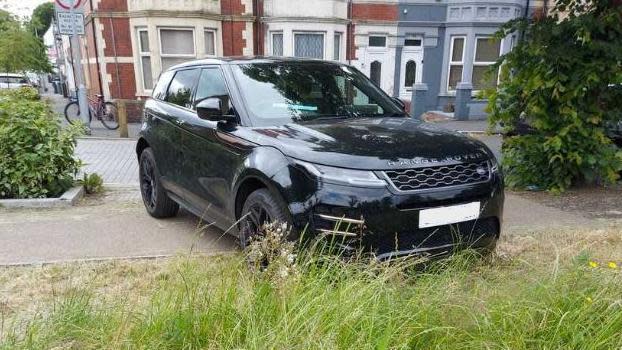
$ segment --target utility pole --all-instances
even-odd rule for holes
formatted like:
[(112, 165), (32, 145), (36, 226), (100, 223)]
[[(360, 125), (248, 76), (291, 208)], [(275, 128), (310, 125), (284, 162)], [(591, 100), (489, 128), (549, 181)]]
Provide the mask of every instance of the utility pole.
[(90, 122), (89, 109), (86, 90), (84, 83), (84, 78), (82, 62), (82, 58), (80, 40), (77, 31), (77, 25), (75, 19), (75, 10), (76, 0), (70, 0), (70, 14), (72, 26), (72, 34), (71, 39), (74, 43), (73, 47), (75, 51), (74, 54), (76, 58), (74, 61), (78, 66), (74, 68), (76, 75), (77, 95), (81, 119), (86, 127), (86, 133), (90, 135)]

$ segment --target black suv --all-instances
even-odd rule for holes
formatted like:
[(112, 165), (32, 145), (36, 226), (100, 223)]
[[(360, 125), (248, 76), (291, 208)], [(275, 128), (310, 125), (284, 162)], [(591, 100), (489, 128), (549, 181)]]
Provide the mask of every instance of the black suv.
[(160, 218), (174, 216), (181, 205), (196, 215), (237, 236), (243, 247), (263, 222), (274, 221), (288, 222), (295, 228), (292, 239), (303, 233), (307, 238), (319, 234), (340, 237), (344, 249), (364, 249), (384, 258), (420, 253), (441, 254), (466, 245), (486, 249), (494, 248), (500, 229), (504, 198), (503, 181), (496, 161), (490, 150), (479, 141), (422, 123), (409, 117), (400, 101), (392, 99), (355, 68), (337, 63), (312, 60), (273, 58), (232, 58), (194, 61), (173, 67), (161, 75), (151, 99), (146, 102), (143, 126), (137, 146), (142, 196), (149, 215)]

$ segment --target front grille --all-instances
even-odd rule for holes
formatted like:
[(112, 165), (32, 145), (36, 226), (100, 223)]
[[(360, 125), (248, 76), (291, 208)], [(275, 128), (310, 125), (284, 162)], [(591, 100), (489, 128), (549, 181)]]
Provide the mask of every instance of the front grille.
[(369, 244), (376, 254), (384, 254), (392, 252), (406, 251), (419, 248), (437, 247), (450, 244), (464, 248), (468, 247), (475, 248), (485, 246), (490, 240), (498, 237), (499, 233), (499, 227), (497, 219), (492, 217), (454, 224), (422, 229), (417, 229), (407, 232), (401, 232), (393, 234), (379, 234), (369, 238)]
[(451, 186), (471, 184), (485, 182), (490, 179), (490, 167), (488, 161), (442, 166), (428, 167), (413, 169), (395, 170), (385, 171), (386, 175), (396, 188), (401, 191), (407, 191), (429, 189), (439, 188)]

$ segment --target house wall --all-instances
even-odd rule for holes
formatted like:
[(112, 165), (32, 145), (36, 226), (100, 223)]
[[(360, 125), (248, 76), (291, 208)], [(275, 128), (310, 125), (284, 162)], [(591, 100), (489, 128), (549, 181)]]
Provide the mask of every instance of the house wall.
[[(335, 58), (335, 34), (339, 34), (339, 61), (351, 64), (369, 76), (372, 62), (381, 62), (380, 86), (389, 94), (408, 100), (412, 93), (411, 87), (405, 86), (406, 65), (410, 60), (416, 63), (415, 83), (427, 83), (429, 89), (426, 104), (428, 110), (439, 109), (454, 101), (455, 93), (447, 88), (451, 39), (454, 35), (464, 35), (466, 39), (462, 82), (472, 81), (473, 62), (476, 37), (493, 35), (502, 23), (527, 13), (534, 14), (544, 4), (543, 0), (531, 0), (529, 9), (525, 11), (526, 0), (255, 0), (87, 0), (84, 65), (90, 94), (102, 93), (108, 98), (140, 99), (150, 95), (151, 91), (144, 83), (138, 31), (144, 29), (148, 32), (151, 80), (155, 82), (163, 68), (160, 35), (162, 29), (193, 29), (194, 54), (186, 56), (188, 60), (206, 57), (204, 30), (215, 31), (215, 56), (273, 54), (272, 33), (283, 33), (283, 56), (295, 56), (295, 33), (318, 33), (323, 35), (323, 59), (331, 60)], [(385, 47), (370, 47), (369, 36), (385, 36), (387, 41)], [(484, 101), (474, 101), (471, 110), (474, 116), (482, 116)], [(511, 49), (512, 41), (508, 38), (502, 42), (501, 54)], [(420, 40), (420, 45), (407, 45), (406, 40)]]
[[(253, 35), (253, 0), (87, 0), (85, 11), (87, 21), (85, 38), (88, 56), (83, 62), (87, 78), (89, 94), (102, 93), (108, 99), (122, 98), (127, 99), (143, 98), (151, 94), (151, 89), (144, 86), (143, 71), (139, 50), (138, 29), (144, 29), (148, 32), (151, 78), (155, 83), (162, 69), (162, 54), (160, 44), (160, 29), (191, 29), (194, 33), (193, 39), (194, 53), (186, 58), (191, 59), (207, 57), (204, 32), (206, 29), (215, 31), (215, 56), (252, 55), (254, 42)], [(102, 88), (98, 88), (100, 79)]]

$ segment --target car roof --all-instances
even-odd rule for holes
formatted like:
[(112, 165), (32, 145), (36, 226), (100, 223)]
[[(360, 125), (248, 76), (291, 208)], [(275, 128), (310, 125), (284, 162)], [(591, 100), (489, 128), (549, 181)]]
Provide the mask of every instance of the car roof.
[(319, 63), (341, 65), (341, 63), (333, 61), (328, 61), (317, 59), (286, 57), (256, 56), (231, 56), (233, 57), (211, 58), (195, 60), (185, 62), (171, 67), (167, 70), (177, 70), (183, 68), (195, 66), (208, 65), (250, 64), (257, 63)]

